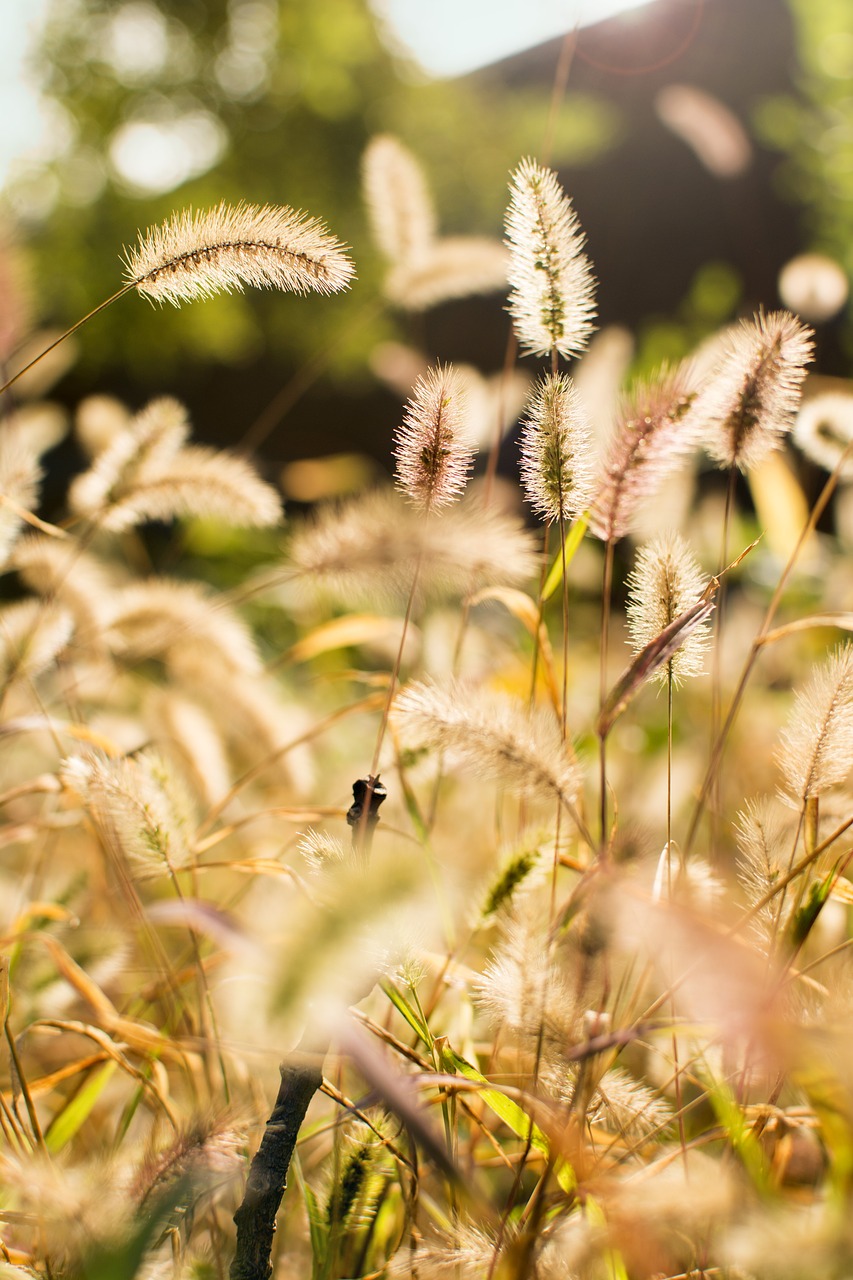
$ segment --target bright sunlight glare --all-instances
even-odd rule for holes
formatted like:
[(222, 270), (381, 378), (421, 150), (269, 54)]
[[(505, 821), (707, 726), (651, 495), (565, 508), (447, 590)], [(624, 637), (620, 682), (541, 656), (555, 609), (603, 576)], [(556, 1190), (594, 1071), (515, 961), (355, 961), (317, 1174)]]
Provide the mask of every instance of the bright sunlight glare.
[(434, 0), (427, 6), (419, 0), (373, 0), (374, 7), (387, 24), (390, 34), (430, 74), (439, 77), (459, 75), (524, 50), (576, 28), (585, 27), (647, 4), (650, 0), (463, 0)]

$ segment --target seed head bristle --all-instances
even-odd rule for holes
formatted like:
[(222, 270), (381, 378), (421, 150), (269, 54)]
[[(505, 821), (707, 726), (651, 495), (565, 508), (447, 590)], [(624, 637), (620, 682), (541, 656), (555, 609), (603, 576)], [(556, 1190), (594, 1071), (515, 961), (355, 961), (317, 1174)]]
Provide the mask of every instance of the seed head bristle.
[[(684, 539), (676, 532), (656, 539), (638, 552), (636, 565), (628, 579), (627, 626), (634, 652), (639, 652), (701, 597), (707, 584), (707, 578), (701, 571)], [(675, 686), (688, 677), (701, 673), (704, 655), (707, 649), (709, 618), (690, 632), (682, 645), (668, 662), (654, 670), (652, 678), (661, 684), (666, 681), (670, 669)]]
[(509, 261), (505, 248), (496, 240), (473, 237), (444, 237), (433, 242), (422, 256), (401, 262), (387, 277), (384, 287), (386, 296), (397, 306), (412, 311), (425, 310), (447, 300), (502, 290), (506, 286)]
[(790, 312), (780, 310), (766, 314), (760, 311), (751, 321), (743, 321), (729, 334), (724, 352), (697, 400), (697, 413), (704, 425), (706, 446), (712, 457), (724, 467), (737, 467), (742, 473), (752, 469), (770, 452), (778, 446), (784, 434), (791, 430), (800, 399), (801, 389), (814, 349), (812, 331)]
[(787, 725), (781, 736), (777, 756), (791, 797), (803, 801), (845, 781), (853, 766), (853, 644), (847, 643), (839, 646), (815, 672), (806, 687), (798, 693)]
[(315, 291), (326, 295), (349, 286), (355, 270), (343, 244), (330, 234), (320, 220), (286, 206), (259, 206), (242, 202), (233, 207), (224, 202), (207, 211), (186, 210), (173, 214), (169, 220), (140, 234), (137, 246), (125, 251), (126, 280), (143, 296), (177, 305), (224, 291), (241, 290), (244, 284), (259, 287), (270, 287), (300, 293)]
[(602, 540), (614, 540), (626, 535), (639, 505), (653, 495), (663, 480), (674, 472), (697, 446), (700, 436), (700, 425), (693, 407), (695, 395), (691, 385), (691, 371), (687, 365), (672, 371), (664, 367), (652, 382), (639, 384), (624, 402), (601, 473), (595, 485), (596, 495), (590, 514), (590, 529)]
[[(836, 392), (827, 392), (813, 396), (803, 403), (797, 416), (793, 430), (793, 440), (809, 459), (830, 471), (835, 470), (845, 452), (853, 443), (853, 395)], [(853, 456), (848, 455), (841, 468), (841, 475), (848, 479), (853, 477)]]
[(459, 380), (450, 367), (438, 365), (417, 382), (407, 406), (403, 423), (396, 433), (394, 454), (397, 466), (397, 486), (423, 513), (435, 512), (456, 500), (463, 492), (473, 460), (473, 449), (468, 439), (463, 416), (463, 397)]
[(385, 134), (374, 137), (367, 146), (362, 160), (362, 174), (364, 198), (373, 237), (382, 254), (394, 264), (405, 264), (424, 255), (434, 240), (436, 229), (435, 215), (423, 171), (413, 154), (394, 136)]
[(374, 608), (378, 598), (394, 599), (409, 592), (415, 565), (421, 564), (420, 582), (426, 590), (456, 593), (471, 590), (473, 581), (477, 586), (524, 583), (536, 567), (532, 535), (515, 519), (474, 503), (463, 503), (442, 512), (440, 517), (426, 519), (392, 490), (372, 492), (346, 502), (329, 504), (298, 529), (290, 545), (289, 563), (298, 579), (351, 605), (354, 600), (369, 602)]
[(567, 358), (583, 352), (593, 331), (595, 283), (591, 265), (583, 250), (585, 241), (572, 205), (554, 172), (526, 158), (511, 177), (510, 202), (506, 216), (506, 237), (511, 256), (509, 274), (509, 307), (517, 337), (525, 354), (546, 355), (554, 351)]
[(510, 699), (493, 697), (454, 681), (445, 686), (425, 682), (409, 685), (395, 700), (391, 716), (404, 737), (414, 744), (426, 744), (448, 753), (480, 776), (496, 779), (524, 794), (573, 806), (580, 785), (577, 768), (569, 758), (556, 726), (549, 720), (526, 712)]
[(584, 406), (570, 378), (563, 375), (549, 375), (539, 383), (529, 404), (521, 440), (521, 476), (526, 498), (536, 513), (549, 523), (570, 520), (588, 506), (592, 494), (591, 433)]

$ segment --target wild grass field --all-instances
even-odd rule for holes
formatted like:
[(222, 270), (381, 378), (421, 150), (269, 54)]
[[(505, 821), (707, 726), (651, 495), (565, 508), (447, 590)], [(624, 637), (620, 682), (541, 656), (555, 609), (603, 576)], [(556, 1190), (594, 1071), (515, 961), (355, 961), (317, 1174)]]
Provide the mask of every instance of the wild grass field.
[[(5, 575), (0, 613), (3, 1011), (0, 1275), (105, 1280), (163, 1277), (459, 1280), (846, 1277), (853, 1267), (853, 988), (850, 943), (853, 730), (851, 401), (808, 384), (815, 335), (790, 312), (766, 309), (715, 335), (685, 363), (626, 383), (626, 334), (595, 330), (595, 276), (569, 196), (548, 166), (522, 159), (509, 181), (505, 243), (441, 236), (420, 163), (396, 138), (378, 136), (363, 157), (364, 191), (389, 303), (404, 310), (503, 286), (514, 332), (502, 376), (433, 363), (416, 349), (384, 348), (375, 364), (402, 393), (393, 481), (285, 521), (278, 492), (247, 457), (194, 444), (185, 408), (164, 394), (136, 411), (102, 395), (79, 403), (72, 428), (88, 462), (69, 482), (61, 511), (40, 507), (40, 481), (59, 428), (46, 394), (59, 345), (24, 374), (9, 361), (0, 428), (0, 533)], [(281, 307), (349, 287), (358, 258), (317, 217), (248, 204), (184, 213), (141, 234), (108, 301), (115, 324), (133, 296), (183, 305), (243, 285), (284, 290)], [(521, 421), (517, 474), (497, 466), (502, 439)]]

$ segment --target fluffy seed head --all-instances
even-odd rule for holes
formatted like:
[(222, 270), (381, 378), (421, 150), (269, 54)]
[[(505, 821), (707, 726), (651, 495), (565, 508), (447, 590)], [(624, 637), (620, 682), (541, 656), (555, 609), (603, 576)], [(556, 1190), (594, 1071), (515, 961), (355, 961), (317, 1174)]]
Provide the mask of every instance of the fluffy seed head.
[(14, 425), (5, 423), (0, 439), (0, 563), (4, 562), (21, 529), (23, 522), (21, 513), (31, 511), (38, 503), (39, 487), (42, 474), (38, 451), (27, 437), (25, 432)]
[(94, 752), (67, 759), (60, 770), (63, 784), (81, 794), (103, 843), (113, 856), (124, 857), (139, 875), (160, 875), (186, 863), (189, 857), (189, 840), (195, 824), (191, 800), (181, 781), (156, 752), (147, 750), (132, 758), (108, 759)]
[(840, 645), (813, 675), (806, 687), (798, 693), (788, 724), (782, 734), (777, 755), (789, 793), (798, 800), (803, 801), (845, 781), (853, 765), (853, 643)]
[[(738, 852), (736, 866), (738, 879), (744, 891), (749, 906), (755, 905), (773, 888), (787, 866), (790, 852), (790, 831), (780, 807), (773, 807), (766, 797), (762, 802), (751, 803), (737, 816), (736, 835)], [(754, 920), (754, 930), (763, 941), (769, 942), (777, 922), (778, 902), (770, 902), (763, 907)], [(784, 915), (778, 923), (784, 928)]]
[(723, 354), (697, 401), (697, 412), (705, 427), (707, 447), (712, 457), (724, 467), (736, 467), (743, 472), (753, 468), (778, 445), (783, 435), (791, 429), (798, 406), (807, 365), (813, 354), (813, 332), (788, 311), (760, 312), (750, 321), (742, 321), (729, 335)]
[[(793, 439), (806, 456), (828, 470), (833, 471), (839, 463), (844, 452), (853, 442), (853, 395), (835, 392), (827, 392), (815, 396), (804, 402), (797, 416), (793, 430)], [(853, 456), (848, 456), (841, 469), (841, 475), (847, 479), (853, 478)]]
[(185, 408), (172, 398), (163, 397), (151, 402), (95, 459), (91, 467), (76, 478), (69, 489), (69, 502), (73, 510), (112, 532), (120, 532), (145, 521), (195, 516), (213, 518), (235, 526), (264, 526), (278, 523), (282, 506), (275, 490), (264, 482), (242, 458), (185, 443), (190, 429)]
[(397, 486), (424, 512), (433, 512), (453, 502), (463, 493), (474, 455), (464, 427), (462, 393), (458, 378), (450, 367), (438, 365), (416, 383), (413, 394), (406, 407), (404, 422), (396, 433), (394, 454), (397, 465)]
[(475, 586), (524, 583), (534, 571), (536, 562), (532, 536), (517, 520), (466, 502), (443, 512), (440, 518), (426, 519), (391, 490), (374, 492), (321, 510), (301, 527), (291, 541), (289, 561), (297, 578), (323, 590), (351, 605), (355, 599), (375, 606), (378, 597), (394, 599), (410, 590), (415, 565), (422, 565), (421, 584), (430, 591), (464, 592)]
[(562, 375), (548, 375), (535, 389), (522, 430), (521, 449), (521, 476), (526, 498), (536, 513), (549, 523), (568, 520), (585, 510), (592, 495), (591, 434), (584, 406), (570, 378)]
[(590, 528), (594, 534), (604, 540), (614, 540), (625, 535), (640, 504), (654, 494), (658, 487), (698, 445), (700, 426), (692, 405), (696, 396), (691, 385), (691, 370), (684, 365), (673, 371), (664, 368), (652, 382), (639, 384), (623, 404), (614, 434), (596, 485), (596, 497), (591, 511)]
[[(684, 539), (675, 532), (656, 539), (638, 552), (636, 565), (628, 580), (627, 625), (633, 650), (638, 653), (701, 597), (707, 584), (707, 578), (701, 571)], [(653, 677), (659, 683), (666, 682), (670, 667), (675, 685), (686, 678), (701, 673), (704, 655), (707, 649), (709, 618), (691, 632), (670, 661), (654, 670)]]
[(138, 246), (125, 251), (125, 277), (144, 297), (176, 304), (210, 296), (221, 291), (241, 290), (244, 284), (305, 293), (312, 291), (328, 294), (346, 288), (354, 275), (353, 265), (345, 251), (345, 246), (329, 233), (321, 221), (285, 206), (230, 205), (224, 203), (205, 211), (186, 210), (172, 215), (167, 222), (139, 234)]
[(505, 248), (497, 241), (481, 237), (460, 237), (439, 238), (420, 256), (403, 262), (390, 272), (385, 282), (384, 291), (389, 300), (399, 307), (414, 311), (425, 310), (443, 301), (501, 290), (506, 286), (509, 261)]
[(524, 794), (572, 805), (579, 791), (578, 773), (553, 722), (527, 713), (512, 700), (486, 696), (480, 691), (452, 682), (443, 687), (427, 682), (409, 685), (395, 700), (391, 716), (404, 738), (413, 744), (424, 743), (451, 754), (461, 763), (483, 776), (496, 779)]
[(507, 243), (511, 253), (509, 308), (521, 347), (526, 354), (545, 355), (555, 351), (568, 358), (584, 350), (593, 331), (595, 283), (590, 262), (583, 251), (585, 241), (573, 209), (554, 172), (526, 158), (512, 176), (506, 222)]
[(424, 174), (413, 154), (394, 136), (385, 134), (374, 137), (366, 148), (362, 163), (363, 192), (371, 230), (376, 244), (386, 258), (395, 263), (405, 263), (424, 254), (435, 237), (435, 217)]

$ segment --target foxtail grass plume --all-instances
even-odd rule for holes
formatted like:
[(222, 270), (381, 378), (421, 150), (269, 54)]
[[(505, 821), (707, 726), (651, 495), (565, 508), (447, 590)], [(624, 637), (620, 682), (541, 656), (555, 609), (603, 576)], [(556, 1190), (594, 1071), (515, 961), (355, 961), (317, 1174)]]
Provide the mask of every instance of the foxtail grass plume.
[(445, 507), (460, 497), (466, 485), (473, 459), (473, 450), (465, 430), (463, 398), (459, 380), (451, 367), (438, 365), (417, 382), (407, 406), (403, 423), (395, 435), (394, 454), (397, 466), (397, 487), (423, 512), (430, 513)]
[(777, 756), (789, 794), (801, 801), (805, 801), (846, 780), (853, 766), (853, 644), (847, 643), (839, 646), (815, 672), (806, 687), (798, 693), (788, 723), (781, 736)]
[(97, 455), (91, 467), (75, 479), (68, 492), (71, 509), (109, 532), (120, 532), (148, 520), (167, 520), (177, 517), (199, 516), (218, 519), (228, 524), (255, 527), (276, 524), (281, 517), (281, 503), (275, 489), (263, 482), (243, 459), (203, 447), (184, 444), (190, 431), (185, 408), (172, 398), (166, 396), (152, 401)]
[(576, 999), (553, 952), (549, 947), (546, 928), (538, 915), (528, 910), (509, 916), (503, 921), (500, 940), (493, 951), (483, 973), (475, 983), (477, 1002), (495, 1027), (504, 1026), (520, 1043), (535, 1046), (540, 1039), (549, 1050), (572, 1043), (578, 1020)]
[(140, 234), (137, 246), (125, 251), (126, 280), (138, 293), (155, 301), (168, 301), (175, 305), (214, 295), (221, 291), (241, 290), (244, 284), (296, 292), (330, 294), (348, 286), (355, 272), (344, 245), (329, 233), (321, 221), (285, 206), (259, 206), (242, 202), (233, 207), (224, 202), (206, 211), (187, 210), (173, 214), (169, 220)]
[(42, 471), (38, 451), (23, 431), (13, 424), (4, 423), (4, 428), (0, 438), (0, 565), (5, 561), (24, 524), (24, 517), (38, 505)]
[(363, 190), (368, 217), (375, 242), (391, 266), (384, 283), (384, 295), (395, 305), (408, 310), (424, 310), (444, 300), (505, 288), (508, 263), (506, 251), (499, 242), (481, 237), (439, 237), (435, 214), (426, 179), (416, 157), (392, 135), (379, 135), (370, 141), (363, 158)]
[(411, 311), (425, 310), (447, 300), (502, 290), (506, 288), (509, 257), (501, 242), (483, 237), (458, 236), (438, 238), (423, 256), (405, 261), (394, 268), (385, 279), (384, 291), (389, 300), (396, 305)]
[(493, 697), (459, 683), (451, 682), (443, 686), (426, 682), (409, 685), (396, 697), (392, 710), (392, 721), (405, 741), (412, 744), (425, 744), (447, 753), (480, 776), (495, 779), (523, 794), (549, 801), (556, 800), (571, 808), (579, 792), (580, 782), (577, 767), (569, 758), (556, 725), (552, 721), (527, 712), (510, 699)]
[[(793, 429), (793, 440), (808, 458), (831, 472), (838, 466), (844, 453), (853, 443), (853, 395), (841, 392), (824, 392), (805, 401), (799, 411)], [(842, 464), (840, 474), (846, 479), (853, 478), (853, 453)]]
[(521, 438), (521, 477), (526, 498), (536, 513), (549, 524), (570, 520), (587, 508), (592, 495), (591, 434), (584, 406), (570, 378), (563, 375), (548, 375), (539, 383), (529, 404)]
[[(777, 801), (775, 805), (766, 796), (762, 801), (750, 803), (738, 816), (736, 828), (737, 852), (736, 868), (738, 879), (750, 907), (756, 906), (775, 886), (788, 865), (791, 845), (790, 825)], [(766, 943), (770, 942), (777, 924), (785, 925), (784, 917), (778, 922), (779, 903), (771, 901), (765, 904), (757, 913), (753, 920), (753, 931)]]
[(703, 422), (706, 434), (705, 444), (712, 457), (724, 467), (737, 467), (742, 473), (752, 469), (770, 452), (778, 446), (785, 433), (791, 430), (800, 399), (801, 389), (814, 348), (812, 331), (789, 311), (759, 312), (751, 321), (742, 321), (728, 336), (722, 356), (697, 400), (697, 411)]
[[(633, 651), (638, 653), (702, 597), (708, 580), (700, 569), (684, 539), (676, 532), (656, 539), (638, 552), (636, 566), (628, 578), (627, 625)], [(709, 618), (707, 617), (696, 628), (688, 633), (683, 643), (670, 660), (653, 672), (652, 678), (660, 683), (665, 683), (671, 670), (674, 685), (702, 672), (704, 656), (707, 650)]]
[(518, 340), (524, 354), (547, 355), (554, 351), (567, 358), (585, 350), (593, 330), (595, 284), (591, 265), (583, 250), (585, 241), (575, 213), (554, 172), (527, 158), (512, 175), (510, 203), (506, 215), (506, 237), (511, 256), (509, 308)]
[(107, 850), (114, 856), (124, 857), (136, 873), (144, 877), (170, 873), (187, 862), (190, 856), (189, 841), (196, 824), (191, 801), (182, 782), (157, 753), (149, 749), (133, 757), (110, 759), (93, 752), (66, 759), (60, 771), (63, 784), (80, 795)]
[(370, 226), (376, 245), (387, 259), (396, 264), (412, 261), (426, 254), (436, 235), (436, 219), (424, 174), (414, 155), (395, 136), (384, 134), (372, 138), (365, 151), (362, 162), (363, 193)]
[(304, 523), (296, 532), (290, 545), (289, 568), (296, 578), (350, 605), (356, 600), (375, 606), (378, 598), (394, 600), (409, 591), (415, 566), (421, 564), (419, 582), (429, 592), (457, 593), (488, 585), (522, 585), (535, 570), (536, 559), (532, 535), (515, 519), (474, 503), (462, 503), (443, 512), (439, 518), (426, 520), (391, 489), (369, 493), (343, 503), (329, 504)]
[(665, 479), (674, 472), (697, 446), (700, 438), (700, 424), (693, 407), (695, 396), (688, 367), (680, 366), (675, 370), (662, 369), (653, 381), (639, 384), (624, 403), (596, 485), (596, 496), (590, 514), (590, 529), (601, 540), (613, 541), (627, 534), (639, 506), (654, 494)]

